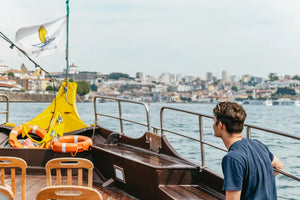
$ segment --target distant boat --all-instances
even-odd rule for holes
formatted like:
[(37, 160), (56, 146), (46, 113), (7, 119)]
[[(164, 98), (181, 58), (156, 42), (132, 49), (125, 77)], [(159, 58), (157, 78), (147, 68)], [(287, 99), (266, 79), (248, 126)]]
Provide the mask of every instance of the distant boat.
[(300, 101), (294, 101), (294, 106), (299, 107), (300, 107)]
[(272, 100), (266, 100), (265, 103), (266, 106), (272, 106), (273, 105)]
[(284, 106), (289, 105), (287, 106), (294, 105), (294, 101), (290, 100), (292, 99), (286, 98), (283, 98), (273, 101), (273, 105), (279, 105)]
[(271, 101), (272, 104), (272, 101), (268, 100), (259, 100), (253, 99), (255, 100), (244, 100), (242, 104), (247, 105), (268, 105), (269, 106)]
[(257, 105), (274, 106), (278, 106), (276, 105), (283, 106), (293, 106), (300, 107), (300, 100), (296, 100), (294, 101), (288, 98), (280, 98), (282, 99), (272, 100), (256, 100), (258, 99), (250, 100), (248, 99), (243, 101), (242, 104), (245, 105)]

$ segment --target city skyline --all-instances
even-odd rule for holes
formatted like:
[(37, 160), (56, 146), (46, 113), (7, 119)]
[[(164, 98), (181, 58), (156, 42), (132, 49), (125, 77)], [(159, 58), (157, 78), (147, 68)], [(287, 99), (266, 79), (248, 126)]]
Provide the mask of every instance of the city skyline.
[[(222, 71), (237, 75), (250, 74), (254, 76), (267, 77), (269, 73), (274, 72), (281, 76), (299, 74), (300, 56), (299, 38), (300, 28), (297, 24), (300, 20), (300, 14), (297, 10), (300, 5), (298, 1), (262, 1), (255, 0), (242, 2), (235, 0), (217, 2), (189, 0), (185, 1), (173, 0), (155, 0), (150, 2), (134, 0), (119, 0), (87, 1), (79, 0), (70, 2), (70, 61), (81, 67), (83, 71), (99, 71), (103, 73), (118, 72), (127, 73), (133, 77), (137, 71), (157, 77), (164, 72), (197, 76), (206, 79), (206, 72), (211, 72), (218, 77), (222, 76)], [(48, 22), (65, 15), (65, 1), (59, 0), (45, 1), (46, 6), (41, 6), (37, 0), (20, 1), (12, 0), (2, 2), (3, 10), (0, 15), (4, 19), (0, 30), (14, 41), (16, 31), (20, 28)], [(8, 43), (0, 39), (0, 64), (16, 67), (24, 63), (33, 71), (34, 66), (23, 57), (19, 57), (16, 50), (10, 50)], [(64, 54), (37, 57), (36, 61), (48, 71), (61, 71), (65, 66)]]
[[(273, 72), (269, 72), (266, 77), (261, 76), (257, 76), (250, 74), (241, 74), (243, 75), (230, 74), (228, 71), (224, 70), (215, 74), (211, 72), (205, 72), (205, 77), (203, 78), (197, 75), (184, 74), (180, 73), (164, 72), (160, 74), (157, 76), (154, 75), (141, 72), (134, 72), (133, 76), (125, 72), (112, 72), (104, 73), (97, 71), (92, 70), (88, 71), (84, 70), (80, 70), (80, 66), (78, 66), (73, 63), (71, 63), (69, 69), (69, 73), (67, 74), (77, 74), (80, 72), (84, 72), (99, 73), (103, 75), (109, 75), (113, 73), (119, 73), (129, 75), (129, 77), (134, 78), (141, 78), (142, 75), (144, 78), (147, 76), (155, 77), (153, 78), (158, 79), (164, 79), (164, 77), (168, 77), (168, 76), (172, 77), (170, 79), (178, 80), (183, 78), (191, 80), (191, 79), (195, 79), (199, 78), (202, 80), (210, 81), (215, 80), (222, 80), (226, 82), (236, 82), (244, 77), (244, 78), (248, 79), (252, 77), (254, 78), (269, 79), (269, 76), (272, 74), (280, 79), (291, 79), (295, 76), (300, 78), (300, 74), (291, 74), (277, 75), (279, 74)], [(21, 72), (23, 67), (25, 67), (30, 71), (37, 71), (41, 70), (38, 68), (34, 68), (34, 70), (30, 70), (23, 62), (20, 67), (13, 67), (5, 65), (0, 65), (0, 72), (5, 72), (6, 70), (15, 71), (19, 71)], [(56, 74), (61, 73), (65, 74), (65, 67), (63, 70), (55, 71), (48, 71), (48, 73), (52, 74), (52, 73)]]

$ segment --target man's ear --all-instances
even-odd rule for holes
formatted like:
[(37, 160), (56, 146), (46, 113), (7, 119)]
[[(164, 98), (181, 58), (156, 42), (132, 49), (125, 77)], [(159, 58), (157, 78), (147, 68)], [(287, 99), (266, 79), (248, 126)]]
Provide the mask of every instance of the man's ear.
[(225, 123), (224, 125), (221, 121), (220, 122), (219, 120), (218, 127), (218, 128), (223, 129), (227, 130), (226, 129)]
[(216, 125), (219, 129), (220, 127), (221, 129), (222, 123), (221, 121), (217, 121), (216, 124)]

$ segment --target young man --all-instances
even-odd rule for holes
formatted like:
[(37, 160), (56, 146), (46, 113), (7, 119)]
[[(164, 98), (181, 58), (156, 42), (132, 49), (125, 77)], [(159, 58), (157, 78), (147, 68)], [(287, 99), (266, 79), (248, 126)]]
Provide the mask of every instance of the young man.
[(257, 140), (248, 139), (241, 137), (245, 119), (247, 115), (243, 108), (239, 104), (230, 102), (221, 102), (213, 109), (214, 115), (214, 121), (213, 128), (215, 137), (220, 137), (228, 150), (228, 152), (222, 160), (222, 168), (224, 176), (224, 184), (223, 188), (226, 192), (226, 199), (229, 200), (241, 199), (254, 200), (273, 200), (277, 199), (277, 195), (273, 167), (280, 169), (283, 168), (282, 164), (279, 159), (270, 152), (267, 146), (266, 146)]

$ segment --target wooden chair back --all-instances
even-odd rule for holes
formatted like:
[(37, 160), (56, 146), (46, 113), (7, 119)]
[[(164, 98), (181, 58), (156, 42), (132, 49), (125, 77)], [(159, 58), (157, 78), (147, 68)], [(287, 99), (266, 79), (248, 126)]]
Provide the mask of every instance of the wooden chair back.
[(3, 200), (12, 200), (14, 199), (14, 195), (11, 190), (7, 189), (6, 187), (0, 186), (0, 199)]
[(59, 186), (49, 186), (44, 188), (40, 190), (36, 198), (36, 200), (56, 199), (67, 200), (91, 200), (89, 199), (96, 200), (102, 200), (102, 195), (95, 189), (89, 187), (77, 186), (71, 186), (61, 185)]
[(67, 177), (66, 175), (67, 181), (67, 185), (72, 185), (72, 169), (78, 169), (78, 186), (82, 186), (83, 174), (83, 169), (87, 169), (88, 171), (88, 187), (92, 187), (93, 175), (93, 169), (94, 167), (92, 162), (86, 159), (82, 158), (78, 158), (72, 157), (74, 158), (57, 158), (49, 160), (45, 166), (47, 179), (47, 186), (52, 186), (51, 168), (52, 169), (56, 169), (57, 185), (62, 185), (62, 169), (66, 169), (67, 171)]
[(26, 173), (27, 163), (23, 159), (15, 157), (0, 156), (0, 162), (1, 186), (5, 187), (5, 168), (10, 168), (11, 170), (11, 190), (14, 196), (15, 196), (16, 192), (15, 191), (16, 187), (15, 186), (16, 181), (15, 177), (16, 173), (16, 168), (21, 168), (21, 179), (22, 195), (21, 199), (24, 200), (25, 200), (26, 182)]

